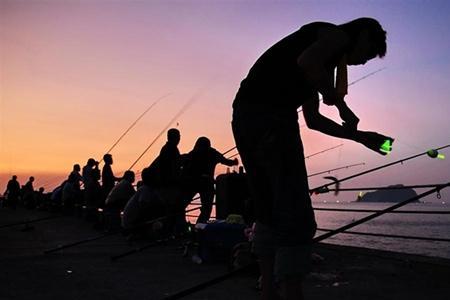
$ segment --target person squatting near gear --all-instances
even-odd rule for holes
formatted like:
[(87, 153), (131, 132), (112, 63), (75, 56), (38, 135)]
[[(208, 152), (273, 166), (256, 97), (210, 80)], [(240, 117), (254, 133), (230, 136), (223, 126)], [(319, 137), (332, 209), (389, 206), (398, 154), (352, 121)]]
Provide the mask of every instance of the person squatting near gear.
[[(241, 84), (233, 103), (233, 115), (232, 128), (237, 147), (248, 176), (251, 194), (254, 200), (256, 223), (254, 239), (254, 250), (258, 257), (262, 278), (262, 299), (275, 299), (279, 297), (273, 284), (274, 280), (279, 281), (283, 299), (303, 299), (302, 286), (302, 277), (309, 271), (312, 239), (315, 235), (316, 225), (310, 197), (302, 143), (299, 130), (297, 109), (301, 106), (307, 127), (332, 136), (353, 140), (380, 154), (385, 155), (379, 148), (384, 141), (393, 139), (374, 132), (361, 131), (357, 129), (359, 119), (346, 104), (344, 97), (347, 93), (347, 65), (361, 65), (376, 57), (384, 57), (386, 53), (386, 33), (378, 22), (371, 18), (360, 18), (341, 25), (319, 22), (307, 24), (270, 47), (255, 63)], [(318, 93), (322, 94), (324, 104), (336, 106), (343, 123), (340, 125), (320, 114)], [(333, 75), (336, 68), (336, 83)]]
[(156, 238), (163, 234), (167, 234), (167, 227), (166, 220), (157, 221), (150, 224), (144, 224), (145, 222), (159, 218), (167, 215), (167, 207), (158, 190), (152, 185), (153, 177), (152, 171), (148, 168), (144, 168), (141, 174), (143, 183), (127, 203), (123, 211), (122, 226), (127, 234), (131, 234), (132, 237), (145, 237)]

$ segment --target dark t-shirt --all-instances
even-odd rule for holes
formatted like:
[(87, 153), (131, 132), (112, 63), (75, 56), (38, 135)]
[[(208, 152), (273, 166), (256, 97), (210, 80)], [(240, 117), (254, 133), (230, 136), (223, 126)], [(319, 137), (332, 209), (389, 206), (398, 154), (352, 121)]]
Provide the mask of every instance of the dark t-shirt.
[(167, 142), (162, 148), (160, 152), (159, 159), (159, 165), (161, 184), (164, 186), (168, 186), (173, 185), (178, 183), (180, 175), (181, 169), (180, 154), (179, 150), (176, 145)]
[(257, 108), (265, 110), (290, 111), (295, 110), (311, 97), (315, 95), (317, 91), (305, 78), (298, 66), (297, 61), (300, 54), (317, 40), (319, 30), (327, 27), (332, 28), (337, 26), (333, 24), (321, 22), (315, 22), (303, 26), (298, 30), (279, 41), (265, 52), (256, 62), (250, 70), (247, 76), (242, 82), (233, 104), (233, 108), (248, 109), (252, 110)]
[(184, 158), (185, 162), (183, 170), (183, 175), (187, 177), (196, 178), (204, 177), (205, 178), (214, 179), (214, 174), (215, 168), (218, 163), (225, 163), (226, 161), (225, 157), (219, 152), (215, 148), (210, 148), (204, 151), (193, 150), (187, 154)]
[(18, 181), (14, 180), (10, 180), (7, 185), (7, 190), (9, 197), (16, 197), (20, 195), (20, 185)]

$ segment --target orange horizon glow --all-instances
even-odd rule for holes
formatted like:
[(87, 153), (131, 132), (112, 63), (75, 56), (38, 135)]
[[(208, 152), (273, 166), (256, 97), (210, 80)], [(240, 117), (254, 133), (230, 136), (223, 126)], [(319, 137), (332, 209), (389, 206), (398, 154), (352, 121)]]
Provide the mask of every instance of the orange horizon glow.
[[(395, 138), (392, 154), (382, 157), (356, 143), (333, 138), (302, 127), (301, 132), (306, 155), (343, 143), (343, 148), (307, 160), (308, 172), (317, 172), (348, 164), (364, 162), (370, 167), (448, 143), (450, 101), (444, 97), (450, 94), (448, 81), (450, 74), (450, 42), (445, 31), (450, 25), (442, 6), (449, 4), (438, 1), (424, 5), (403, 0), (392, 3), (361, 3), (333, 1), (297, 2), (236, 2), (172, 1), (132, 2), (34, 1), (29, 3), (5, 0), (0, 2), (0, 194), (12, 175), (16, 173), (23, 185), (29, 176), (36, 176), (35, 187), (51, 181), (58, 182), (66, 178), (75, 163), (84, 166), (89, 157), (99, 160), (117, 139), (145, 109), (161, 96), (171, 94), (155, 106), (126, 136), (111, 153), (114, 159), (113, 170), (118, 177), (131, 165), (190, 98), (195, 98), (194, 104), (171, 125), (181, 131), (180, 152), (185, 153), (191, 150), (198, 136), (207, 136), (218, 151), (223, 152), (234, 146), (231, 129), (232, 101), (241, 81), (257, 58), (271, 45), (308, 22), (322, 20), (339, 24), (360, 16), (372, 16), (379, 19), (388, 32), (388, 50), (386, 58), (373, 60), (363, 66), (349, 67), (349, 82), (380, 68), (386, 69), (351, 86), (346, 100), (361, 120), (360, 129), (380, 132)], [(361, 179), (360, 183), (423, 182), (448, 180), (449, 158), (438, 164), (434, 161), (415, 162), (391, 172), (392, 176)], [(166, 139), (165, 131), (136, 166), (135, 171), (149, 165), (158, 154)], [(322, 107), (321, 111), (338, 122), (339, 118), (334, 108)], [(225, 172), (227, 167), (219, 166), (215, 173)], [(313, 178), (310, 185), (318, 184), (322, 178)], [(351, 174), (354, 170), (342, 170), (339, 174)], [(305, 123), (300, 114), (299, 124)]]

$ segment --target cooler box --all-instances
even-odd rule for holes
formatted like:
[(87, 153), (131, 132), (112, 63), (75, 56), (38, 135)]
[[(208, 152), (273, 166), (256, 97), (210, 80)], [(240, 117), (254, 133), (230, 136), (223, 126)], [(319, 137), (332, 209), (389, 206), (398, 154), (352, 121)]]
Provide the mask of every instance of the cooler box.
[(231, 252), (234, 246), (240, 243), (248, 241), (243, 231), (247, 226), (243, 224), (231, 224), (223, 221), (221, 222), (211, 223), (206, 225), (203, 229), (198, 229), (199, 251), (199, 257), (205, 262), (229, 262), (231, 258)]

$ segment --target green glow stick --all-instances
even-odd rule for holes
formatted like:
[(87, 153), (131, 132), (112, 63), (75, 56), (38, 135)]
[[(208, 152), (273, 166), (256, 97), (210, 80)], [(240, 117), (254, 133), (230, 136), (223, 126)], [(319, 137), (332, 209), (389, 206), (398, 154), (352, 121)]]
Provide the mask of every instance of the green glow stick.
[(437, 158), (443, 160), (445, 159), (445, 155), (443, 154), (439, 154), (438, 153)]
[(380, 147), (380, 151), (385, 153), (388, 154), (392, 151), (392, 147), (391, 140), (387, 139), (388, 140), (385, 140), (383, 144)]

